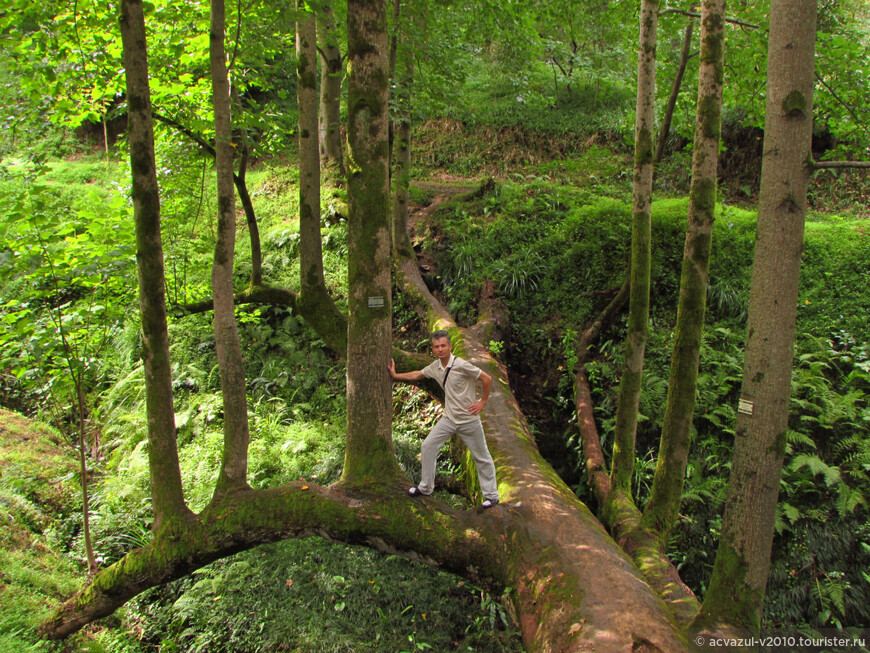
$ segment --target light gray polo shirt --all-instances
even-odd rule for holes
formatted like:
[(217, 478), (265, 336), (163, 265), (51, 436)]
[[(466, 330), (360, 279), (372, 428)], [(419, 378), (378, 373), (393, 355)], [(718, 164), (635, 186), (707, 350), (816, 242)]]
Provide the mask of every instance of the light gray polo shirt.
[[(436, 358), (431, 364), (421, 370), (424, 376), (435, 380), (445, 389), (444, 415), (456, 424), (465, 423), (480, 419), (479, 415), (471, 415), (466, 408), (478, 399), (477, 386), (476, 382), (482, 373), (481, 369), (463, 359), (451, 354), (448, 365), (451, 370), (448, 376), (447, 368), (443, 367), (440, 360)], [(444, 377), (447, 376), (447, 387), (444, 388)]]

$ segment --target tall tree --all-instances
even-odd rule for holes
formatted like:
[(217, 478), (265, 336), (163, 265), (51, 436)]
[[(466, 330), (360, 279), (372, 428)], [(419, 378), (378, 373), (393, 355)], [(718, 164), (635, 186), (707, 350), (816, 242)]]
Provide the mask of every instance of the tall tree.
[(332, 163), (338, 166), (339, 170), (343, 171), (343, 148), (341, 136), (340, 104), (343, 73), (343, 58), (340, 51), (339, 32), (334, 13), (332, 0), (322, 0), (317, 13), (317, 36), (321, 60), (319, 130), (319, 151), (321, 160), (326, 163)]
[(631, 250), (629, 314), (625, 361), (619, 387), (611, 477), (615, 489), (630, 495), (632, 477), (635, 464), (635, 440), (645, 351), (648, 335), (651, 254), (651, 203), (653, 172), (656, 40), (658, 0), (643, 0), (641, 5), (637, 84), (633, 186), (633, 212)]
[(814, 61), (817, 7), (816, 0), (772, 0), (768, 53), (766, 113), (759, 212), (750, 299), (743, 380), (738, 410), (731, 476), (723, 521), (723, 528), (710, 585), (696, 624), (705, 628), (725, 624), (758, 629), (768, 575), (780, 476), (785, 452), (799, 276), (806, 208), (813, 119)]
[(320, 163), (318, 149), (318, 107), (317, 84), (316, 22), (314, 12), (307, 9), (305, 0), (297, 0), (296, 44), (297, 66), (298, 143), (299, 147), (299, 212), (301, 283), (302, 297), (307, 298), (324, 286), (324, 276), (320, 224)]
[[(392, 194), (391, 228), (393, 250), (398, 258), (414, 255), (408, 231), (408, 217), (411, 164), (411, 139), (412, 101), (415, 70), (415, 60), (419, 52), (426, 53), (425, 22), (429, 12), (427, 3), (419, 2), (410, 7), (411, 18), (395, 25), (390, 49), (392, 88), (391, 106), (394, 113), (391, 123), (391, 144), (393, 167), (391, 178)], [(395, 2), (394, 18), (399, 16), (399, 2)], [(416, 36), (423, 42), (414, 42)], [(426, 59), (425, 53), (421, 58)]]
[(707, 289), (717, 186), (718, 153), (721, 127), (722, 94), (724, 71), (724, 0), (704, 0), (702, 5), (700, 69), (689, 209), (677, 315), (666, 405), (655, 474), (650, 497), (644, 513), (644, 524), (659, 533), (665, 542), (677, 518), (687, 463), (695, 400), (701, 341), (705, 322)]
[(155, 160), (144, 14), (141, 0), (122, 0), (120, 18), (128, 107), (128, 140), (130, 151), (132, 190), (136, 235), (140, 306), (142, 325), (148, 431), (148, 449), (155, 533), (177, 519), (192, 516), (184, 502), (177, 449), (164, 289), (165, 282), (160, 224), (160, 205)]
[(353, 165), (348, 171), (349, 239), (348, 269), (349, 305), (347, 365), (347, 444), (342, 482), (353, 485), (376, 479), (382, 482), (394, 481), (400, 473), (392, 452), (391, 427), (392, 414), (390, 377), (385, 372), (392, 353), (388, 156), (388, 52), (386, 7), (384, 0), (351, 0), (348, 4), (348, 153)]
[(296, 30), (298, 130), (300, 184), (299, 188), (300, 270), (300, 292), (296, 302), (298, 310), (318, 332), (330, 348), (341, 355), (345, 355), (347, 321), (344, 315), (339, 311), (326, 288), (323, 265), (321, 233), (320, 184), (321, 176), (319, 152), (317, 67), (316, 16), (305, 0), (298, 0)]
[(236, 225), (236, 211), (233, 172), (233, 152), (230, 89), (225, 50), (225, 17), (224, 0), (211, 0), (210, 43), (210, 63), (215, 124), (215, 142), (218, 197), (217, 234), (212, 273), (215, 344), (220, 373), (224, 410), (224, 441), (221, 469), (214, 495), (247, 487), (247, 450), (250, 437), (248, 420), (245, 373), (234, 309), (233, 277)]

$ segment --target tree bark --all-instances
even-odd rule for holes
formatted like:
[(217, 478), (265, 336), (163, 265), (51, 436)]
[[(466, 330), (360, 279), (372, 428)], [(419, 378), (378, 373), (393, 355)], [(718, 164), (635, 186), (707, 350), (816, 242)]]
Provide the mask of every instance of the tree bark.
[[(398, 24), (394, 34), (391, 40), (391, 75), (394, 92), (391, 99), (396, 117), (391, 123), (391, 136), (390, 145), (393, 156), (393, 170), (391, 178), (393, 191), (391, 219), (393, 251), (396, 257), (413, 257), (413, 249), (408, 232), (408, 211), (411, 157), (411, 101), (414, 77), (414, 58), (407, 48), (403, 46), (404, 54), (399, 62), (399, 45)], [(396, 1), (394, 7), (394, 17), (398, 19), (400, 4)], [(421, 22), (422, 8), (413, 16), (416, 22)]]
[(258, 224), (252, 200), (247, 188), (246, 177), (250, 151), (247, 138), (243, 137), (244, 140), (239, 163), (239, 170), (237, 174), (233, 173), (233, 181), (245, 214), (249, 235), (251, 250), (251, 287), (258, 287), (262, 285), (262, 255)]
[(641, 514), (630, 495), (620, 491), (613, 491), (594, 417), (594, 408), (585, 366), (590, 348), (604, 328), (611, 323), (627, 301), (629, 293), (629, 276), (627, 272), (625, 282), (616, 295), (591, 325), (583, 332), (578, 341), (574, 391), (575, 407), (589, 485), (599, 507), (599, 516), (611, 535), (632, 559), (646, 581), (663, 599), (670, 609), (677, 624), (686, 629), (697, 615), (700, 605), (693, 592), (682, 581), (677, 570), (668, 558), (664, 547), (657, 534), (640, 528)]
[(159, 532), (168, 522), (191, 515), (184, 501), (177, 450), (164, 290), (165, 286), (158, 186), (156, 174), (144, 15), (141, 0), (122, 0), (120, 19), (128, 105), (128, 140), (130, 151), (132, 193), (136, 234), (140, 311), (142, 325), (148, 431), (148, 448), (152, 505), (154, 512), (154, 531)]
[(388, 162), (388, 50), (385, 0), (351, 0), (348, 5), (348, 146), (350, 166), (348, 171), (349, 245), (348, 263), (349, 313), (347, 339), (347, 431), (345, 464), (341, 482), (351, 485), (375, 482), (387, 483), (399, 481), (401, 473), (392, 453), (391, 422), (392, 418), (391, 381), (386, 369), (391, 357), (391, 322), (392, 316), (390, 254)]
[(296, 23), (297, 84), (299, 166), (299, 212), (301, 279), (301, 287), (303, 296), (325, 285), (323, 268), (320, 223), (320, 167), (318, 151), (317, 70), (316, 62), (315, 15), (306, 9), (306, 3), (302, 0), (297, 0), (297, 11), (300, 17)]
[(666, 542), (677, 519), (687, 463), (696, 393), (696, 385), (705, 318), (709, 265), (716, 200), (718, 157), (721, 127), (722, 92), (724, 72), (724, 0), (705, 0), (702, 4), (701, 48), (691, 190), (675, 332), (666, 405), (654, 478), (650, 498), (644, 511), (643, 525), (660, 534), (662, 542)]
[(664, 152), (665, 145), (670, 129), (682, 82), (690, 55), (691, 49), (694, 20), (690, 20), (685, 29), (679, 65), (672, 86), (671, 91), (659, 131), (654, 159), (654, 164), (658, 164), (661, 160)]
[(320, 214), (320, 174), (318, 118), (316, 28), (316, 19), (314, 13), (305, 9), (305, 4), (299, 0), (296, 5), (300, 16), (296, 30), (298, 126), (300, 188), (299, 189), (300, 261), (300, 292), (297, 303), (300, 312), (314, 327), (329, 346), (341, 356), (346, 355), (346, 318), (335, 305), (325, 285), (323, 265)]
[[(396, 66), (397, 62), (400, 25), (401, 8), (402, 4), (401, 0), (393, 0), (392, 5), (392, 19), (391, 21), (393, 29), (389, 39), (388, 72), (391, 90), (396, 87)], [(394, 164), (393, 160), (394, 150), (394, 142), (396, 127), (396, 121), (393, 116), (393, 112), (390, 111), (388, 125), (388, 144), (389, 148), (388, 161), (388, 172), (392, 176)], [(395, 100), (391, 93), (390, 101), (391, 103)]]
[(319, 150), (321, 162), (336, 164), (340, 171), (344, 172), (343, 151), (341, 136), (340, 104), (343, 69), (343, 63), (340, 51), (334, 15), (330, 0), (325, 0), (321, 4), (317, 19), (317, 33), (322, 61), (321, 74), (319, 122)]
[(216, 163), (218, 195), (217, 235), (212, 272), (215, 341), (222, 388), (224, 421), (224, 442), (221, 469), (215, 490), (215, 498), (223, 493), (247, 488), (247, 452), (249, 436), (245, 374), (234, 310), (233, 271), (236, 223), (235, 195), (233, 185), (233, 150), (230, 108), (230, 92), (224, 47), (225, 25), (224, 0), (211, 0), (210, 47), (210, 62), (215, 123)]
[(811, 155), (814, 54), (817, 7), (815, 0), (775, 0), (771, 3), (765, 130), (758, 222), (750, 299), (743, 380), (739, 404), (730, 483), (725, 508), (722, 533), (711, 580), (696, 625), (713, 628), (723, 623), (758, 630), (768, 574), (779, 485), (786, 441), (797, 300)]
[(611, 477), (614, 488), (630, 495), (635, 461), (635, 441), (645, 349), (648, 338), (651, 247), (651, 203), (653, 172), (653, 146), (655, 95), (655, 59), (658, 0), (643, 0), (641, 5), (640, 28), (640, 45), (638, 59), (638, 83), (636, 113), (633, 189), (633, 210), (628, 331), (626, 338), (625, 366), (621, 376), (618, 396)]

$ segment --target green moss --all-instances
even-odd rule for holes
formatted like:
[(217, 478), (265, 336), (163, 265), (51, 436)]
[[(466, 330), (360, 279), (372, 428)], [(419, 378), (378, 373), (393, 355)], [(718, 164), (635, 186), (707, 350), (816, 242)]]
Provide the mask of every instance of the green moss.
[(653, 162), (654, 148), (652, 132), (649, 128), (644, 127), (638, 130), (635, 147), (635, 154), (634, 164), (637, 169)]
[(707, 138), (718, 142), (721, 132), (721, 98), (706, 95), (700, 100), (699, 113), (703, 135)]
[[(714, 221), (717, 186), (716, 179), (695, 179), (692, 185), (691, 192), (691, 208), (695, 220), (706, 224), (710, 224)], [(716, 137), (718, 140), (718, 133)]]
[(726, 542), (722, 542), (718, 550), (712, 579), (702, 605), (702, 609), (693, 625), (694, 628), (721, 623), (726, 623), (739, 627), (746, 627), (757, 633), (760, 624), (759, 617), (763, 600), (763, 591), (755, 590), (750, 587), (746, 578), (748, 566), (744, 558)]
[(798, 90), (793, 90), (785, 97), (782, 103), (782, 107), (783, 113), (787, 116), (796, 116), (804, 113), (807, 105), (807, 101), (804, 95)]

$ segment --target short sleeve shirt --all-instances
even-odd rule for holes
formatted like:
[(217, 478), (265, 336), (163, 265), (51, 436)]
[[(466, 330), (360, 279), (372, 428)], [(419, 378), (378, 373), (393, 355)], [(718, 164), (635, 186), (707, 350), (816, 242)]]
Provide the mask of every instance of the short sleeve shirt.
[[(470, 422), (481, 418), (477, 415), (471, 415), (466, 408), (477, 400), (477, 380), (481, 374), (481, 369), (461, 358), (451, 355), (447, 368), (442, 367), (441, 361), (436, 359), (421, 371), (424, 376), (436, 380), (445, 390), (444, 415), (456, 424)], [(447, 387), (443, 387), (445, 376), (447, 377)], [(448, 376), (447, 371), (449, 367), (450, 371)]]

